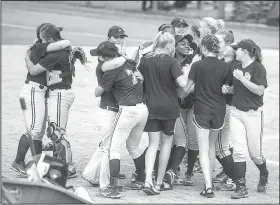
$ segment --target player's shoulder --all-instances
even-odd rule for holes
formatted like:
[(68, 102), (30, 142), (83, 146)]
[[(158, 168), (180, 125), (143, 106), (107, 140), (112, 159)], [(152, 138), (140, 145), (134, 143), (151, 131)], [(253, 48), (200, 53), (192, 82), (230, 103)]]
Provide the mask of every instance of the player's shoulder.
[(257, 61), (254, 61), (253, 64), (254, 69), (264, 71), (266, 72), (266, 70), (263, 64)]

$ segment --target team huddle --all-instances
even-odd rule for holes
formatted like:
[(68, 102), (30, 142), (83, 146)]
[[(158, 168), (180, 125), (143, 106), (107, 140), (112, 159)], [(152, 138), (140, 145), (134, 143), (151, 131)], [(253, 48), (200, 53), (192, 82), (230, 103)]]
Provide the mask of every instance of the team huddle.
[[(249, 196), (246, 186), (246, 164), (245, 153), (248, 148), (250, 157), (260, 172), (257, 192), (266, 192), (269, 173), (266, 166), (266, 161), (262, 153), (263, 117), (263, 95), (267, 84), (266, 71), (262, 63), (261, 49), (252, 39), (242, 39), (235, 41), (233, 32), (225, 28), (224, 21), (206, 17), (191, 26), (183, 18), (174, 18), (170, 24), (164, 24), (160, 26), (154, 40), (141, 44), (131, 57), (127, 55), (125, 42), (128, 37), (121, 26), (112, 26), (108, 32), (108, 40), (100, 43), (97, 48), (90, 50), (90, 55), (97, 57), (96, 75), (98, 84), (93, 93), (100, 99), (99, 107), (95, 114), (100, 118), (100, 135), (102, 139), (98, 148), (101, 154), (98, 160), (95, 153), (81, 176), (92, 184), (100, 186), (99, 196), (116, 199), (121, 198), (122, 187), (118, 180), (124, 176), (120, 172), (121, 150), (124, 144), (134, 163), (135, 169), (130, 183), (125, 185), (126, 189), (141, 190), (148, 195), (156, 195), (163, 191), (176, 190), (176, 185), (195, 186), (193, 175), (195, 166), (200, 166), (204, 179), (204, 188), (199, 195), (209, 198), (214, 197), (214, 183), (218, 183), (222, 190), (233, 191), (231, 199), (245, 198)], [(52, 149), (54, 158), (62, 160), (67, 166), (66, 178), (77, 177), (72, 158), (72, 153), (66, 130), (69, 112), (75, 96), (71, 88), (75, 69), (75, 61), (71, 61), (69, 57), (73, 51), (70, 41), (63, 39), (60, 35), (62, 28), (49, 23), (45, 23), (37, 27), (37, 36), (36, 41), (26, 54), (25, 59), (28, 74), (20, 95), (25, 99), (28, 114), (27, 123), (30, 128), (36, 154), (41, 154), (43, 150)], [(22, 175), (26, 175), (25, 155), (30, 147), (26, 133), (20, 137), (16, 158), (10, 167)], [(180, 178), (180, 165), (186, 155), (187, 170), (183, 179)], [(149, 144), (146, 148), (139, 146), (144, 132), (148, 132)], [(222, 166), (222, 171), (212, 179), (216, 158)], [(47, 129), (47, 136), (53, 141), (47, 146), (42, 146), (42, 139)], [(98, 173), (95, 181), (84, 173), (91, 172)], [(91, 161), (100, 161), (98, 167), (92, 167)], [(54, 184), (59, 184), (59, 178), (52, 178)]]

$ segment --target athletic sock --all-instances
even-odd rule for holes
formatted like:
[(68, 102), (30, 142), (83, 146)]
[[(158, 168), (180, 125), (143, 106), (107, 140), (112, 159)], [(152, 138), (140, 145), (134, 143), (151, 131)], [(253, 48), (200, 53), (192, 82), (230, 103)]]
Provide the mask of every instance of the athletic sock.
[(263, 163), (259, 165), (255, 164), (256, 165), (260, 172), (260, 176), (267, 176), (268, 172), (266, 165), (266, 161), (263, 162)]
[(147, 149), (145, 149), (145, 150), (138, 158), (134, 159), (133, 159), (137, 172), (137, 180), (143, 182), (145, 181), (145, 156)]
[(166, 169), (167, 172), (171, 167), (172, 163), (172, 162), (174, 158), (174, 154), (176, 147), (176, 145), (175, 145), (171, 148), (170, 155)]
[(199, 151), (197, 150), (192, 150), (188, 149), (188, 161), (187, 174), (190, 175), (193, 173), (193, 168), (199, 154)]
[(245, 178), (246, 172), (246, 161), (244, 162), (235, 162), (234, 165), (234, 180), (238, 180), (242, 178)]
[(23, 162), (25, 159), (26, 154), (30, 146), (29, 144), (28, 137), (24, 134), (23, 134), (20, 139), (18, 146), (17, 154), (16, 157), (15, 161), (18, 163)]
[(36, 155), (38, 154), (42, 154), (42, 141), (40, 140), (33, 140), (34, 145), (35, 149)]
[(181, 163), (186, 152), (186, 148), (181, 146), (177, 146), (179, 147), (176, 147), (173, 155), (173, 159), (172, 161), (171, 168), (174, 172), (175, 174), (176, 172), (177, 171), (180, 164)]
[(223, 169), (225, 173), (229, 178), (233, 179), (234, 177), (234, 161), (232, 155), (230, 155), (225, 157), (221, 159), (220, 158), (220, 162), (223, 167)]
[(118, 178), (120, 171), (120, 160), (118, 159), (113, 159), (109, 161), (110, 175), (112, 177), (116, 177)]
[(232, 155), (233, 153), (233, 147), (229, 149)]
[(159, 160), (160, 150), (157, 150), (155, 162), (154, 166), (154, 170), (156, 178), (157, 178), (157, 174), (158, 170)]

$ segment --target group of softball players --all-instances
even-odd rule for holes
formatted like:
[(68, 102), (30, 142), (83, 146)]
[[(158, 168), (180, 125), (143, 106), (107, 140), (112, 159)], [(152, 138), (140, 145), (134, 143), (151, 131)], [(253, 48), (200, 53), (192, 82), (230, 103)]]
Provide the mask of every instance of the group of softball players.
[[(244, 154), (247, 146), (251, 158), (260, 172), (260, 178), (257, 187), (257, 192), (263, 192), (267, 189), (268, 177), (268, 172), (262, 152), (263, 117), (263, 100), (264, 90), (267, 86), (266, 71), (262, 63), (261, 49), (252, 39), (242, 39), (235, 41), (233, 31), (226, 29), (224, 21), (206, 17), (191, 26), (183, 18), (174, 18), (170, 24), (164, 24), (159, 27), (154, 41), (146, 42), (139, 46), (132, 57), (136, 65), (134, 69), (140, 76), (145, 96), (143, 100), (148, 109), (148, 115), (145, 127), (131, 134), (139, 136), (139, 133), (147, 132), (149, 137), (149, 145), (145, 151), (139, 151), (137, 160), (133, 157), (136, 168), (130, 183), (126, 185), (127, 189), (140, 189), (149, 195), (156, 195), (163, 191), (171, 190), (177, 185), (194, 186), (193, 174), (195, 162), (199, 159), (205, 183), (200, 195), (209, 198), (214, 197), (214, 183), (218, 182), (219, 190), (234, 191), (230, 198), (237, 199), (249, 197), (246, 185), (246, 162)], [(125, 40), (127, 36), (121, 27), (122, 32), (114, 37), (121, 40), (117, 44), (121, 51), (108, 61), (104, 61), (112, 68), (104, 69), (105, 73), (111, 70), (120, 69), (126, 61), (130, 60), (125, 53)], [(115, 198), (121, 198), (115, 179), (111, 181), (102, 197)], [(180, 180), (180, 164), (187, 153), (187, 170), (184, 178)], [(222, 166), (221, 172), (212, 178), (216, 158)], [(115, 92), (121, 87), (114, 87), (112, 91), (112, 96), (116, 96)], [(111, 131), (110, 135), (116, 136)], [(140, 144), (138, 139), (136, 145)]]

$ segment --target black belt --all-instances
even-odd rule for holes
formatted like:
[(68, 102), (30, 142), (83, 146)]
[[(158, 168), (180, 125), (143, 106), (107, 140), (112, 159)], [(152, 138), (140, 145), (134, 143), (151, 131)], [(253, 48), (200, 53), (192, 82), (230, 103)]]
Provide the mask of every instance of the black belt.
[(119, 110), (118, 108), (107, 106), (102, 106), (104, 105), (100, 106), (102, 105), (98, 106), (102, 109), (112, 111), (117, 113)]
[(66, 86), (68, 87), (60, 88), (50, 88), (51, 91), (58, 89), (62, 89), (67, 90), (71, 89), (71, 86)]
[(143, 101), (143, 102), (135, 104), (126, 105), (122, 104), (124, 106), (136, 106), (137, 104), (141, 104), (142, 103), (146, 105), (146, 101)]
[[(47, 89), (47, 86), (45, 86), (39, 83), (32, 81), (33, 82), (39, 84), (39, 88), (42, 89), (44, 89), (46, 87)], [(26, 79), (25, 84), (29, 84), (30, 81), (27, 80)]]
[(256, 111), (260, 108), (242, 108), (236, 107), (237, 109), (241, 111), (246, 112), (250, 111), (251, 110)]

